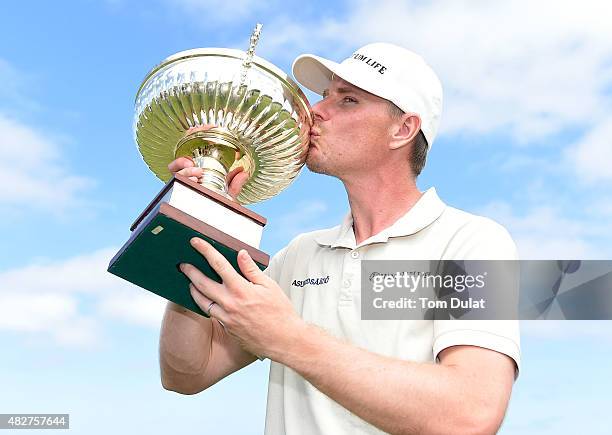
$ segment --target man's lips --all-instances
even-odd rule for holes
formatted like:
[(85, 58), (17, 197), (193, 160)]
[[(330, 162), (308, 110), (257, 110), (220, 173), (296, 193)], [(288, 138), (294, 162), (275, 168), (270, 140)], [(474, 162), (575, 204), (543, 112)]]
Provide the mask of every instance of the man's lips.
[(321, 132), (321, 131), (316, 128), (312, 127), (310, 130), (309, 144), (309, 148), (313, 148), (316, 147), (316, 141), (320, 138)]
[(309, 143), (308, 145), (309, 149), (317, 148), (317, 146), (316, 144), (319, 138), (319, 136), (317, 135), (313, 135), (311, 134), (309, 138)]

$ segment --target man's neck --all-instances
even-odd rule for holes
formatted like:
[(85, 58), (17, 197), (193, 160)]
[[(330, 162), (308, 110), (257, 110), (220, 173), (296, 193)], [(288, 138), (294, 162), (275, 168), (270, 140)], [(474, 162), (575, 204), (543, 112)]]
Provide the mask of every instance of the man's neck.
[(388, 181), (359, 179), (352, 181), (343, 180), (346, 189), (353, 219), (353, 226), (356, 244), (360, 243), (377, 234), (392, 225), (412, 208), (423, 195), (418, 189), (414, 181), (407, 178), (393, 182)]

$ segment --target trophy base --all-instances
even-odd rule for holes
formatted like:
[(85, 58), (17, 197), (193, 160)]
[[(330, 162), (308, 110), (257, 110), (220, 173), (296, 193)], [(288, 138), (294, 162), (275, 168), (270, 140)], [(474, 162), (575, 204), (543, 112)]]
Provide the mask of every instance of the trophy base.
[[(247, 235), (243, 227), (236, 229), (232, 235), (206, 222), (179, 208), (187, 192), (182, 188), (188, 188), (191, 192), (191, 201), (187, 201), (193, 208), (187, 210), (193, 213), (194, 194), (200, 196), (200, 205), (196, 207), (201, 217), (204, 204), (208, 204), (212, 221), (226, 220), (245, 221), (245, 213), (249, 215), (248, 219), (257, 221), (263, 230), (265, 219), (251, 211), (183, 177), (175, 176), (161, 191), (131, 227), (132, 233), (129, 239), (111, 261), (108, 268), (109, 272), (201, 315), (207, 316), (194, 301), (189, 291), (189, 279), (177, 268), (180, 263), (191, 263), (213, 280), (221, 282), (220, 278), (205, 260), (203, 256), (192, 247), (189, 242), (192, 237), (200, 237), (215, 247), (231, 264), (240, 273), (237, 263), (237, 253), (244, 248), (262, 270), (268, 266), (269, 256), (255, 247), (234, 236), (238, 230), (243, 235)], [(224, 211), (214, 209), (222, 204)], [(258, 240), (258, 236), (251, 237), (251, 241)]]

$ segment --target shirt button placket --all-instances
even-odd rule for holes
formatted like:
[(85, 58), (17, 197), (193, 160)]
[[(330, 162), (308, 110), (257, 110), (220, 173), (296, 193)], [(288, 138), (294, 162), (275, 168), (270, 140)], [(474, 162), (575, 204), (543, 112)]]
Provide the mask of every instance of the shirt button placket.
[(353, 250), (346, 253), (344, 264), (344, 271), (342, 284), (342, 288), (340, 294), (340, 304), (346, 306), (352, 306), (353, 298), (353, 291), (357, 291), (352, 287), (359, 287), (359, 283), (354, 282), (356, 277), (360, 277), (360, 262), (359, 260), (360, 254), (358, 250)]

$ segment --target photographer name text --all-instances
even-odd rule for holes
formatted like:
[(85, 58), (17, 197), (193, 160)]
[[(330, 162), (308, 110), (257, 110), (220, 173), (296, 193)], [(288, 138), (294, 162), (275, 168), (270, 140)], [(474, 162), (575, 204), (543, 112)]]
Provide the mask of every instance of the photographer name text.
[(380, 297), (373, 298), (373, 306), (377, 309), (486, 309), (486, 302), (484, 298), (477, 299), (471, 298), (467, 298), (451, 297), (446, 300), (438, 299), (431, 299), (422, 297), (414, 299), (404, 297), (396, 300), (386, 300)]

